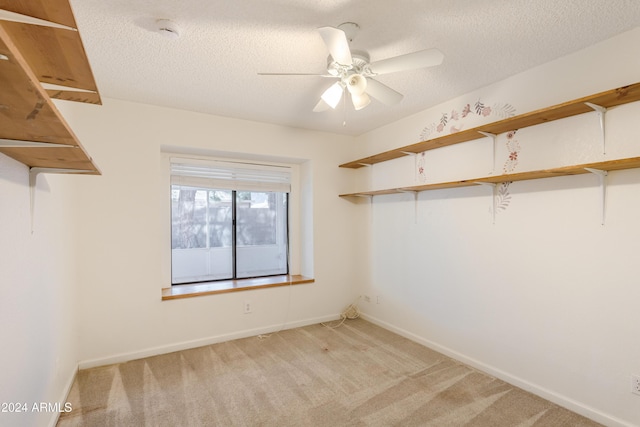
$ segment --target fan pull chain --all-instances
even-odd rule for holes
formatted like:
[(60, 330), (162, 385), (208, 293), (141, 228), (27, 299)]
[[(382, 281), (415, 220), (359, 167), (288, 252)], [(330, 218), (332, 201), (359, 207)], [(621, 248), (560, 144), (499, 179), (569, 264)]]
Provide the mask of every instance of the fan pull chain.
[(346, 107), (346, 103), (347, 91), (344, 92), (343, 101), (343, 111), (344, 115), (343, 122), (343, 127), (346, 127), (346, 122), (347, 124), (346, 118), (347, 114)]

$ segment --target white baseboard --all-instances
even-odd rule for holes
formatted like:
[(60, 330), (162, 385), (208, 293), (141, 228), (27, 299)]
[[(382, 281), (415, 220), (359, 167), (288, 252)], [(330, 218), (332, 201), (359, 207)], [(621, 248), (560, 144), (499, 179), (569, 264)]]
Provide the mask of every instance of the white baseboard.
[(463, 363), (541, 397), (556, 404), (595, 421), (610, 427), (633, 427), (635, 426), (625, 421), (597, 410), (584, 404), (513, 375), (494, 367), (426, 339), (406, 330), (402, 329), (362, 312), (361, 317), (368, 321), (388, 330), (443, 354)]
[[(77, 364), (75, 368), (72, 372), (70, 377), (67, 381), (63, 390), (62, 395), (57, 401), (64, 407), (65, 403), (68, 401), (68, 397), (77, 375), (79, 368)], [(52, 412), (51, 420), (48, 425), (50, 427), (55, 427), (57, 424), (60, 416), (60, 412)]]
[(86, 369), (94, 367), (126, 362), (132, 360), (189, 349), (200, 347), (222, 342), (276, 332), (282, 330), (289, 329), (335, 320), (340, 318), (340, 314), (336, 314), (321, 317), (290, 322), (257, 328), (239, 331), (227, 334), (219, 335), (196, 340), (187, 341), (134, 351), (126, 353), (122, 353), (106, 357), (81, 361), (79, 364), (79, 369)]

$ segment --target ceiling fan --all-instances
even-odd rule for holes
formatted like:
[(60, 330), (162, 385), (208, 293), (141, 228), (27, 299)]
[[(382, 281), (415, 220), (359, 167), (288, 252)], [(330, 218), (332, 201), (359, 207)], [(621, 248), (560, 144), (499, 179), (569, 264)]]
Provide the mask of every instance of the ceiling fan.
[(393, 105), (402, 101), (403, 95), (373, 78), (379, 75), (420, 68), (435, 66), (442, 63), (444, 56), (438, 49), (427, 49), (378, 61), (371, 62), (368, 54), (363, 51), (352, 51), (349, 45), (359, 28), (357, 24), (350, 22), (340, 24), (337, 28), (328, 26), (317, 29), (330, 54), (327, 65), (327, 74), (273, 73), (257, 73), (261, 75), (313, 75), (339, 79), (322, 94), (320, 100), (312, 111), (319, 112), (336, 107), (345, 92), (349, 94), (355, 110), (359, 110), (369, 105), (372, 97), (387, 105)]

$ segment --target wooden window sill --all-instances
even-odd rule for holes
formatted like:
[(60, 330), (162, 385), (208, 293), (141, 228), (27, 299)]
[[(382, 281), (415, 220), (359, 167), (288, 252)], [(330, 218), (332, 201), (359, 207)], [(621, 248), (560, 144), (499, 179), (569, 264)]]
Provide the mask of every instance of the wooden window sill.
[(201, 296), (232, 292), (283, 286), (295, 285), (309, 283), (313, 283), (315, 279), (299, 275), (281, 275), (275, 276), (247, 279), (228, 280), (194, 284), (176, 285), (162, 289), (162, 300), (168, 300)]

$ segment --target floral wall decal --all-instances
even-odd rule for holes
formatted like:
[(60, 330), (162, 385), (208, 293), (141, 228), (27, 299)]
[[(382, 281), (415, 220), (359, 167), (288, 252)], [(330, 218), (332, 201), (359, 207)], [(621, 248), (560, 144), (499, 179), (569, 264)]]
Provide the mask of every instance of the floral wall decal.
[(416, 156), (416, 166), (417, 180), (420, 182), (426, 182), (425, 163), (426, 159), (425, 152), (423, 152)]
[(511, 196), (508, 190), (509, 186), (512, 182), (510, 181), (508, 182), (504, 182), (498, 185), (496, 195), (495, 194), (496, 200), (495, 207), (497, 212), (504, 211), (508, 207), (511, 200)]
[[(442, 113), (439, 119), (423, 128), (420, 134), (420, 141), (436, 138), (445, 134), (458, 132), (464, 128), (466, 123), (477, 121), (486, 118), (492, 118), (500, 120), (515, 116), (517, 109), (508, 103), (497, 103), (490, 106), (479, 99), (474, 103), (468, 103), (459, 109), (454, 109), (449, 112)], [(513, 173), (518, 164), (518, 157), (521, 149), (516, 137), (517, 129), (506, 133), (507, 140), (506, 144), (508, 155), (503, 167), (503, 174)], [(496, 188), (495, 197), (495, 207), (496, 213), (506, 210), (512, 200), (508, 189), (512, 181), (500, 183)], [(416, 169), (417, 181), (426, 183), (426, 151), (416, 156)]]
[(508, 152), (508, 157), (503, 167), (503, 172), (506, 174), (513, 172), (518, 163), (518, 155), (520, 151), (520, 146), (518, 142), (515, 138), (517, 130), (514, 130), (507, 133), (507, 140), (506, 144)]
[(470, 103), (465, 104), (461, 109), (454, 109), (441, 115), (440, 119), (423, 128), (420, 134), (420, 140), (425, 140), (439, 136), (444, 132), (453, 133), (457, 132), (463, 129), (465, 120), (474, 117), (479, 117), (483, 118), (492, 116), (498, 119), (502, 119), (514, 116), (517, 110), (510, 104), (496, 104), (489, 106), (480, 100), (473, 103), (473, 109)]
[[(503, 167), (504, 174), (508, 174), (514, 171), (518, 163), (518, 157), (520, 150), (520, 146), (518, 142), (515, 138), (518, 129), (506, 133), (507, 140), (506, 144), (508, 155)], [(504, 211), (508, 207), (511, 200), (511, 196), (508, 189), (512, 181), (500, 183), (497, 189), (496, 198), (496, 212)]]
[[(460, 109), (452, 109), (450, 112), (442, 113), (439, 120), (435, 121), (423, 128), (419, 136), (420, 140), (423, 141), (447, 134), (458, 132), (464, 129), (466, 123), (471, 122), (490, 117), (499, 120), (515, 116), (517, 109), (508, 103), (497, 103), (489, 106), (479, 99), (474, 104), (467, 103)], [(423, 183), (427, 181), (425, 163), (425, 151), (416, 157), (416, 169), (417, 181)]]

